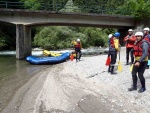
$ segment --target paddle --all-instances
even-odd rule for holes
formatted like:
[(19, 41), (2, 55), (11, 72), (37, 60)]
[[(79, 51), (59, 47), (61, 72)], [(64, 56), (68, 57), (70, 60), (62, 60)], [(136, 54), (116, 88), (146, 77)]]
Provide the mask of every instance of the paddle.
[(130, 67), (130, 71), (132, 72), (133, 66), (134, 65), (133, 63)]
[(120, 49), (119, 51), (119, 56), (118, 67), (118, 71), (122, 71), (122, 66), (120, 60)]
[(111, 65), (110, 64), (111, 59), (110, 56), (108, 56), (105, 64), (107, 66)]

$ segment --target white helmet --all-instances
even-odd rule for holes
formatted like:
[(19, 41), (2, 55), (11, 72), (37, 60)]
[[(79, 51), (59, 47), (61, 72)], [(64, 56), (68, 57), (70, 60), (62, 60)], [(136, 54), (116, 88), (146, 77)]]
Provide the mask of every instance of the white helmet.
[(112, 38), (112, 36), (114, 35), (110, 34), (109, 33), (108, 38)]
[(146, 31), (150, 31), (150, 29), (147, 27), (142, 30)]
[(80, 42), (80, 39), (77, 39), (78, 42)]
[(133, 32), (133, 30), (131, 29), (129, 29), (128, 32)]
[(143, 33), (141, 32), (137, 32), (136, 31), (135, 36), (142, 36), (143, 38)]

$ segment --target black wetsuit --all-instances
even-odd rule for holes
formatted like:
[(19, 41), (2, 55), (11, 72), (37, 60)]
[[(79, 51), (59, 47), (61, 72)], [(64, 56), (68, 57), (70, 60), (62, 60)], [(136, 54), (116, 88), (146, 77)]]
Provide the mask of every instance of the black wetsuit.
[[(77, 43), (75, 46), (76, 59), (77, 62), (79, 59), (79, 62), (82, 55), (81, 50), (81, 44), (82, 43), (78, 42)], [(79, 57), (78, 55), (79, 53)]]
[(142, 55), (138, 61), (136, 59), (134, 63), (135, 65), (136, 62), (140, 62), (140, 66), (139, 67), (134, 65), (133, 64), (132, 74), (133, 86), (136, 90), (137, 86), (137, 74), (138, 72), (138, 76), (140, 80), (142, 87), (142, 88), (146, 89), (145, 86), (145, 79), (143, 75), (146, 68), (147, 64), (148, 61), (144, 61), (145, 59), (148, 55), (148, 50), (149, 46), (150, 46), (148, 42), (144, 41), (143, 42), (141, 45), (142, 51)]
[[(79, 61), (82, 55), (81, 50), (81, 49), (82, 48), (75, 48), (76, 58), (76, 62), (78, 59)], [(78, 56), (79, 53), (79, 58)]]
[(111, 60), (108, 70), (109, 73), (110, 71), (112, 75), (114, 72), (114, 66), (116, 62), (117, 54), (117, 50), (115, 48), (110, 45), (109, 47), (109, 51), (108, 56), (112, 57), (111, 58)]

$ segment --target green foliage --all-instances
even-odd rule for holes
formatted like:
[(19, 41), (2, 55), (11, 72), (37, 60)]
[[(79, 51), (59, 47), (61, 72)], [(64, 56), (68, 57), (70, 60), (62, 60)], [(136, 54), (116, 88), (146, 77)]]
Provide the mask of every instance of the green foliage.
[(35, 10), (45, 10), (54, 11), (58, 11), (63, 8), (64, 8), (64, 7), (68, 0), (21, 0), (19, 1), (24, 2), (24, 4), (25, 8)]
[(84, 0), (73, 0), (74, 4), (80, 8), (82, 12), (93, 13), (108, 13), (106, 14), (112, 13), (113, 10), (117, 8), (116, 7), (120, 6), (121, 4), (122, 6), (125, 0), (119, 0), (119, 3), (118, 0), (88, 0), (90, 1)]
[(37, 33), (34, 39), (34, 45), (44, 47), (42, 48), (49, 49), (60, 49), (65, 48), (70, 46), (71, 48), (71, 38), (69, 37), (72, 37), (71, 30), (67, 27), (63, 27), (57, 26), (59, 27), (47, 27), (43, 28), (38, 34)]
[(126, 15), (128, 15), (135, 16), (133, 17), (137, 20), (141, 20), (148, 19), (150, 16), (150, 0), (128, 0), (122, 5), (124, 6), (119, 6), (118, 9), (120, 10), (119, 14), (123, 14), (122, 13)]
[(145, 0), (137, 0), (137, 4), (135, 5), (137, 5), (135, 14), (134, 15), (135, 19), (139, 20), (143, 20), (150, 17), (150, 1), (148, 0), (146, 3)]
[(7, 39), (6, 40), (7, 36), (0, 30), (0, 49), (5, 48), (3, 47), (7, 46), (7, 41), (6, 43)]
[(16, 31), (15, 33), (16, 29), (15, 31), (15, 25), (13, 25), (6, 23), (0, 23), (0, 49), (14, 49), (16, 44), (16, 40), (15, 35)]
[(95, 28), (87, 27), (89, 28), (79, 27), (72, 27), (62, 26), (58, 26), (56, 27), (46, 27), (40, 30), (36, 35), (34, 38), (34, 45), (37, 46), (43, 47), (45, 49), (58, 49), (71, 48), (74, 46), (70, 43), (74, 40), (78, 40), (76, 39), (80, 38), (82, 43), (83, 48), (86, 48), (92, 46), (103, 46), (101, 47), (108, 45), (106, 44), (108, 39), (107, 36), (107, 34), (105, 34), (104, 30), (99, 28)]

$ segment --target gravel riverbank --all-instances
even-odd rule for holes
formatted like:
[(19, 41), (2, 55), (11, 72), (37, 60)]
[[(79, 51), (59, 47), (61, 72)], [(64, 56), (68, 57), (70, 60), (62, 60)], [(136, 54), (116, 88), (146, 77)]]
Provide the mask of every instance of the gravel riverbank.
[[(146, 86), (147, 90), (143, 93), (139, 95), (138, 91), (128, 92), (127, 89), (131, 86), (132, 80), (131, 73), (129, 69), (130, 67), (129, 65), (125, 65), (125, 48), (122, 48), (121, 55), (121, 60), (123, 71), (119, 72), (115, 75), (110, 75), (107, 71), (108, 67), (104, 65), (108, 55), (99, 55), (87, 57), (82, 57), (81, 61), (77, 62), (74, 60), (55, 65), (50, 69), (46, 69), (32, 78), (22, 87), (18, 90), (6, 108), (1, 113), (149, 113), (150, 109), (150, 69), (147, 69), (144, 75), (146, 79)], [(140, 88), (140, 84), (138, 80), (138, 89)]]

